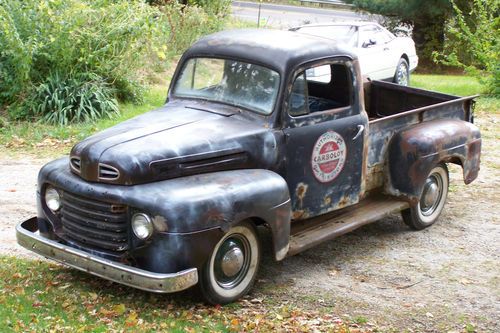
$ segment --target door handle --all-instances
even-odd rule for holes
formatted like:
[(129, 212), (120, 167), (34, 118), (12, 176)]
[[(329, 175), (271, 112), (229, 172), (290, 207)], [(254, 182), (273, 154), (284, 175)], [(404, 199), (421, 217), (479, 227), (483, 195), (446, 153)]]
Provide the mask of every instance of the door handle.
[(356, 135), (354, 136), (352, 140), (354, 141), (359, 137), (360, 137), (365, 128), (365, 126), (363, 125), (357, 125), (358, 131)]

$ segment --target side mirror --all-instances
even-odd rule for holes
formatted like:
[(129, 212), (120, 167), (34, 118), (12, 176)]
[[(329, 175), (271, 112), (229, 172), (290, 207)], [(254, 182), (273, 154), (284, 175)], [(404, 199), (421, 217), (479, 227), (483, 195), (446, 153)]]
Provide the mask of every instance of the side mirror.
[(367, 48), (376, 44), (376, 41), (372, 39), (369, 39), (369, 40), (363, 43), (362, 46), (363, 48)]

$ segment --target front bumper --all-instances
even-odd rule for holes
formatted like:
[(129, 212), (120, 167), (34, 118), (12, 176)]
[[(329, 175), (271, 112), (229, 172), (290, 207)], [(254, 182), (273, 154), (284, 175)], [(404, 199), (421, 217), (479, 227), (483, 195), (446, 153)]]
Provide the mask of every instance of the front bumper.
[(55, 260), (63, 264), (100, 277), (109, 280), (132, 287), (147, 291), (159, 293), (170, 293), (184, 290), (194, 285), (198, 282), (198, 273), (196, 268), (191, 268), (175, 273), (157, 273), (144, 270), (129, 266), (93, 255), (89, 253), (64, 245), (56, 241), (45, 238), (36, 233), (38, 231), (37, 218), (34, 217), (16, 225), (16, 234), (18, 244), (29, 250), (51, 259)]

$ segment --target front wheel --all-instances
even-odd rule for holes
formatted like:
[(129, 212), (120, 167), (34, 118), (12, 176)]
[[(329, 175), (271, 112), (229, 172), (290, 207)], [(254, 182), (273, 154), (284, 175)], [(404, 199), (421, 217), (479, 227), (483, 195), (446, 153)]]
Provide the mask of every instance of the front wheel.
[(226, 304), (234, 301), (246, 294), (251, 289), (256, 277), (260, 260), (261, 250), (255, 227), (250, 222), (243, 222), (231, 228), (221, 240), (216, 245), (209, 259), (202, 269), (201, 274), (200, 285), (201, 293), (208, 302), (214, 304)]
[(445, 164), (440, 164), (432, 169), (425, 182), (419, 202), (417, 204), (406, 210), (402, 211), (402, 216), (405, 223), (411, 228), (415, 230), (421, 230), (434, 224), (439, 217), (444, 207), (448, 192), (449, 180), (448, 170)]
[(408, 86), (409, 84), (410, 78), (410, 74), (408, 62), (403, 58), (401, 58), (398, 63), (395, 74), (393, 80), (394, 83), (404, 86)]

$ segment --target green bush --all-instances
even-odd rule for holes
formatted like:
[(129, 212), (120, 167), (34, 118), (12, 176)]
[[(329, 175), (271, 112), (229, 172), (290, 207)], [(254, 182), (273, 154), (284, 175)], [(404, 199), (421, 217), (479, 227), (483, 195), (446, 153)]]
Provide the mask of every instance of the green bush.
[(500, 4), (498, 0), (473, 0), (471, 3), (471, 11), (464, 12), (452, 1), (453, 6), (455, 13), (454, 17), (448, 22), (445, 48), (443, 52), (434, 52), (433, 56), (436, 61), (452, 66), (464, 68), (466, 72), (477, 77), (480, 81), (488, 87), (488, 93), (496, 96), (500, 96)]
[[(74, 104), (73, 99), (61, 103), (60, 98), (78, 95), (85, 99), (90, 95), (111, 96), (123, 101), (142, 102), (145, 79), (152, 70), (159, 71), (166, 69), (166, 61), (171, 57), (180, 53), (201, 35), (220, 29), (222, 25), (219, 17), (208, 14), (201, 7), (193, 6), (182, 7), (174, 2), (160, 7), (151, 6), (141, 0), (0, 0), (0, 109), (7, 107), (10, 116), (30, 118), (37, 115), (50, 122), (64, 123), (60, 115), (67, 116), (66, 122), (94, 119), (89, 115), (76, 116), (81, 110), (70, 111), (66, 108)], [(43, 94), (50, 92), (51, 96), (44, 107), (33, 105), (43, 100)], [(107, 114), (105, 107), (96, 111), (96, 115)], [(70, 85), (67, 90), (62, 89), (61, 83)], [(56, 114), (47, 116), (53, 106)], [(80, 93), (74, 89), (83, 89)]]
[(72, 77), (64, 77), (57, 73), (54, 73), (49, 76), (45, 82), (39, 85), (25, 102), (25, 110), (29, 110), (29, 114), (41, 119), (43, 121), (51, 124), (66, 125), (73, 122), (92, 121), (106, 117), (108, 118), (119, 113), (118, 108), (118, 104), (114, 96), (114, 91), (106, 81), (96, 75), (79, 75)]
[(29, 47), (23, 41), (17, 30), (14, 22), (9, 14), (3, 6), (3, 4), (0, 0), (0, 88), (0, 106), (14, 101), (15, 97), (22, 92), (24, 87), (28, 86), (31, 63), (31, 57)]
[(165, 22), (163, 26), (161, 35), (168, 36), (166, 43), (168, 55), (172, 55), (179, 54), (187, 48), (202, 35), (222, 29), (223, 25), (223, 21), (219, 17), (208, 15), (201, 7), (195, 6), (189, 6), (184, 8), (178, 4), (173, 4), (166, 6), (160, 6), (159, 8), (163, 15)]

